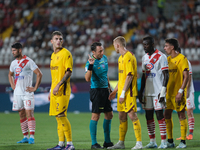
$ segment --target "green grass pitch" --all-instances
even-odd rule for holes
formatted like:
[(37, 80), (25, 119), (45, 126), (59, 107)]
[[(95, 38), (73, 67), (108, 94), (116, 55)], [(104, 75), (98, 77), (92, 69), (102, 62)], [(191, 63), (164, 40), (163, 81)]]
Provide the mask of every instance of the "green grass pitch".
[[(0, 126), (0, 150), (44, 150), (53, 147), (58, 144), (57, 129), (56, 121), (55, 117), (51, 117), (46, 113), (35, 113), (36, 124), (35, 143), (31, 145), (26, 143), (24, 145), (15, 143), (23, 138), (23, 136), (21, 132), (18, 113), (10, 113), (8, 114), (0, 113), (0, 119), (1, 117)], [(72, 132), (73, 142), (76, 150), (91, 149), (91, 142), (89, 130), (89, 124), (91, 116), (91, 113), (79, 113), (81, 114), (68, 113), (68, 118), (71, 124), (72, 128)], [(187, 148), (184, 150), (200, 150), (200, 129), (198, 128), (200, 125), (200, 114), (195, 114), (195, 121), (194, 140), (187, 141)], [(126, 149), (129, 150), (135, 145), (135, 137), (133, 127), (129, 118), (128, 120), (128, 130), (126, 135), (125, 144)], [(118, 127), (119, 127), (118, 113), (114, 113), (114, 116), (112, 121), (111, 134), (111, 139), (115, 144), (118, 140), (119, 131)], [(142, 129), (142, 138), (143, 146), (149, 143), (149, 139), (146, 125), (145, 114), (138, 114), (141, 123)], [(98, 143), (102, 145), (104, 141), (103, 128), (103, 122), (104, 114), (101, 114), (101, 117), (98, 123), (97, 130), (97, 139)], [(173, 114), (174, 127), (173, 132), (174, 130), (174, 139), (180, 136), (180, 127), (177, 114)], [(156, 120), (156, 140), (159, 147), (160, 141), (159, 128)], [(175, 141), (176, 147), (179, 143), (179, 141)]]

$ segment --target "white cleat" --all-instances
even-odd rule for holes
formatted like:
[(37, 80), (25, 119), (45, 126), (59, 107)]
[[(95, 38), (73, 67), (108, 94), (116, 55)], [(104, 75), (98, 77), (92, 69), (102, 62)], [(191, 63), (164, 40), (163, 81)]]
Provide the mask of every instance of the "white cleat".
[(157, 148), (162, 149), (166, 149), (167, 147), (167, 142), (161, 142), (161, 145)]
[(142, 142), (137, 142), (136, 144), (131, 150), (143, 149)]
[(157, 146), (156, 142), (151, 142), (144, 147), (145, 148), (157, 148)]
[(119, 142), (112, 146), (111, 147), (107, 147), (107, 149), (125, 149), (125, 146), (123, 141), (119, 141)]
[(180, 143), (176, 148), (186, 148), (186, 144), (185, 144), (181, 142)]

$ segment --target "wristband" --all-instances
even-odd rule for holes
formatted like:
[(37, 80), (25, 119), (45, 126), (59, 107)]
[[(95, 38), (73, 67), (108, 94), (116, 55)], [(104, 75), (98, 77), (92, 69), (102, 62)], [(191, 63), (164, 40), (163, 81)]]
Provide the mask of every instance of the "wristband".
[(178, 92), (182, 94), (184, 90), (180, 88)]
[(124, 98), (125, 96), (125, 90), (122, 90), (122, 92), (120, 96), (120, 98)]
[(161, 97), (165, 97), (166, 89), (167, 88), (163, 86), (161, 89), (160, 96)]
[(89, 64), (88, 70), (92, 71), (93, 67), (93, 64)]

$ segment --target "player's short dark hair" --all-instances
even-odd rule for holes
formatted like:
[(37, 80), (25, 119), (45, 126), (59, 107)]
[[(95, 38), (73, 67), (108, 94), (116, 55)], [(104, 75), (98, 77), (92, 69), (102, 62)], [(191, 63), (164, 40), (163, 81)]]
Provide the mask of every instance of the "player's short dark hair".
[(12, 46), (11, 44), (11, 48), (20, 49), (22, 49), (22, 44), (18, 42), (14, 43)]
[(179, 46), (178, 49), (175, 51), (179, 51), (177, 52), (181, 53), (181, 48)]
[(91, 51), (96, 51), (96, 47), (98, 46), (102, 46), (103, 45), (99, 42), (94, 42), (91, 46)]
[(146, 40), (150, 41), (151, 44), (154, 44), (154, 38), (150, 36), (147, 36), (143, 38), (143, 41)]
[(63, 34), (59, 31), (54, 31), (51, 36), (52, 38), (56, 35), (58, 35), (63, 37)]
[(170, 39), (166, 39), (165, 42), (170, 44), (174, 46), (174, 50), (176, 50), (177, 51), (179, 47), (179, 44), (177, 39), (175, 38), (168, 38)]

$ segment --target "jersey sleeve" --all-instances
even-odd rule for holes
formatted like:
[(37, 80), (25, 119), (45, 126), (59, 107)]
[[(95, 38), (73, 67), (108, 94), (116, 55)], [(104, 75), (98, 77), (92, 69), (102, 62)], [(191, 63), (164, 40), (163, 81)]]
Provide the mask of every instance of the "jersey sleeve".
[(164, 70), (168, 70), (169, 68), (168, 69), (168, 64), (167, 57), (163, 54), (161, 58), (161, 70), (163, 71)]
[(89, 61), (87, 61), (85, 67), (85, 73), (87, 73), (89, 64)]
[(129, 74), (134, 75), (134, 71), (135, 65), (133, 55), (131, 58), (129, 54), (127, 58), (126, 56), (125, 62), (126, 60), (125, 64), (126, 62), (126, 75), (131, 75)]
[(9, 69), (11, 71), (9, 72), (14, 72), (13, 62), (12, 62)]
[(181, 62), (181, 72), (185, 71), (189, 71), (189, 67), (187, 58), (185, 57), (184, 57)]
[(30, 59), (29, 64), (31, 70), (33, 71), (38, 68), (38, 67), (33, 60)]
[(68, 50), (67, 53), (65, 55), (64, 62), (64, 66), (66, 71), (71, 71), (72, 73), (73, 67), (73, 59), (71, 54)]

